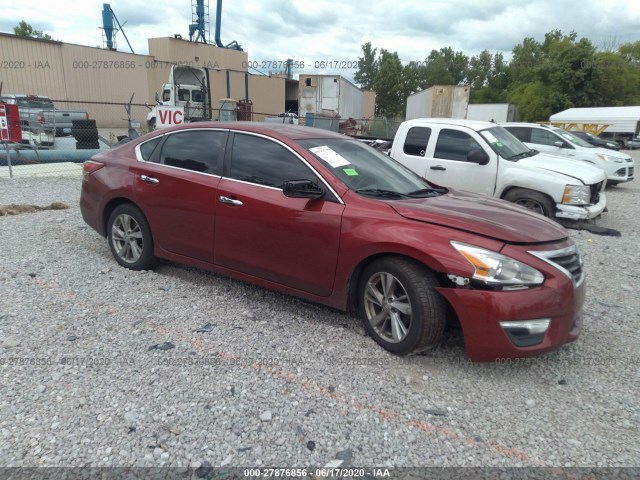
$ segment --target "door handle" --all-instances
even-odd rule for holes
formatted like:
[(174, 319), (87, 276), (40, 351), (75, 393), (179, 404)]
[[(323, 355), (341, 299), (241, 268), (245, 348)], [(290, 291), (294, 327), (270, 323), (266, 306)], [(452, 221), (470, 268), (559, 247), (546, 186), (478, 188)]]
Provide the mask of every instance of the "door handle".
[(234, 199), (224, 196), (220, 196), (219, 199), (220, 202), (223, 203), (235, 206), (242, 206), (243, 202), (239, 200)]
[(435, 165), (437, 166), (431, 166), (430, 168), (431, 170), (446, 171), (446, 168), (440, 165)]
[(159, 180), (155, 178), (144, 175), (141, 175), (140, 177), (142, 181), (152, 184), (158, 184), (159, 182)]

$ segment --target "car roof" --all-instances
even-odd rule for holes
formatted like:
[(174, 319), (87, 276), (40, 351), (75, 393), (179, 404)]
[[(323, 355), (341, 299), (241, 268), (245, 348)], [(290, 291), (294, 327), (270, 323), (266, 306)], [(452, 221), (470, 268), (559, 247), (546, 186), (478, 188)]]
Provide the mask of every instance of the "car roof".
[(183, 130), (187, 130), (201, 128), (206, 128), (227, 129), (237, 131), (244, 131), (278, 137), (284, 137), (295, 140), (308, 139), (334, 138), (339, 139), (346, 139), (350, 137), (334, 132), (318, 128), (290, 124), (286, 124), (259, 122), (226, 122), (208, 121), (206, 122), (194, 122), (175, 127), (171, 127), (159, 130), (160, 134)]
[(534, 127), (550, 129), (554, 127), (555, 127), (555, 125), (535, 123), (521, 122), (501, 122), (498, 124), (504, 127)]
[(450, 118), (417, 118), (405, 122), (406, 124), (418, 126), (422, 125), (437, 124), (445, 125), (464, 126), (477, 131), (497, 126), (498, 124), (491, 122), (464, 119)]

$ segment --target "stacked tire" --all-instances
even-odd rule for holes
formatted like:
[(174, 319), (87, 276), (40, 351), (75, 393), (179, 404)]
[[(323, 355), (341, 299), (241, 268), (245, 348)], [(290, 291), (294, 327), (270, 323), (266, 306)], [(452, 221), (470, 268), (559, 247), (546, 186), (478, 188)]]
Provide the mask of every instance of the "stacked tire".
[(89, 149), (99, 149), (98, 135), (98, 131), (96, 127), (96, 120), (73, 120), (71, 133), (76, 140), (76, 149), (80, 150)]

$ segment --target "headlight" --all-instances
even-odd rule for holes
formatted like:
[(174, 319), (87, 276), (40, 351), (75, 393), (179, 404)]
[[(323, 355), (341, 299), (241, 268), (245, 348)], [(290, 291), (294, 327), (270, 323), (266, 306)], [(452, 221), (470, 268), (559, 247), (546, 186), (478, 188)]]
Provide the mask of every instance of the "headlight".
[(567, 185), (565, 188), (562, 201), (563, 204), (572, 205), (590, 205), (591, 192), (589, 186), (581, 186)]
[(598, 154), (597, 156), (601, 159), (605, 161), (616, 163), (624, 163), (624, 160), (620, 158), (602, 154)]
[(474, 267), (473, 279), (480, 281), (488, 285), (493, 285), (507, 287), (512, 286), (523, 287), (543, 284), (544, 278), (543, 274), (537, 270), (523, 263), (511, 258), (495, 252), (478, 247), (454, 241), (450, 241), (451, 245)]

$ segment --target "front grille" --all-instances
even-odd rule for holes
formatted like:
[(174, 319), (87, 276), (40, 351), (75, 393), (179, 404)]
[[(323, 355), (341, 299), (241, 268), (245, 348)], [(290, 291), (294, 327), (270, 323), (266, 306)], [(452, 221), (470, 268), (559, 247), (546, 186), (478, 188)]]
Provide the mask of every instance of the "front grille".
[(633, 177), (634, 175), (634, 167), (629, 167), (628, 171), (628, 175), (629, 177)]
[(559, 250), (551, 251), (530, 251), (531, 254), (538, 257), (557, 268), (570, 278), (573, 282), (574, 286), (579, 286), (582, 282), (584, 278), (583, 263), (579, 253), (575, 245)]
[(600, 199), (600, 192), (602, 188), (604, 182), (600, 182), (598, 183), (590, 186), (590, 203), (594, 205), (598, 203)]
[(627, 172), (626, 168), (619, 168), (614, 174), (617, 176), (623, 177), (626, 176)]

